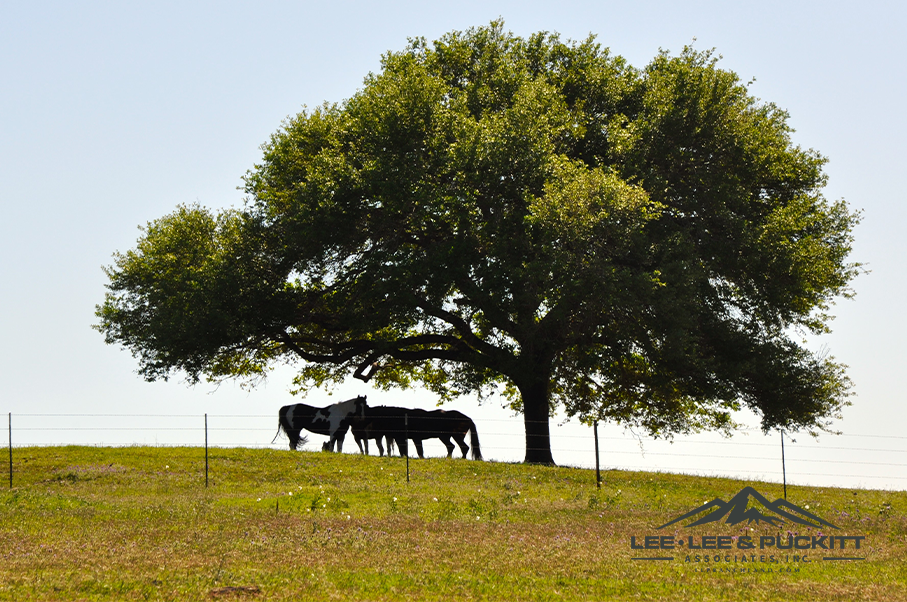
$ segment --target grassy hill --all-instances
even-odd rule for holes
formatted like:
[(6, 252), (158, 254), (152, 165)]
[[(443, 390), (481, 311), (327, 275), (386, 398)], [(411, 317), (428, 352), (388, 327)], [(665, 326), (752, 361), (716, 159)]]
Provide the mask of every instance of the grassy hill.
[[(15, 449), (14, 488), (0, 492), (0, 600), (700, 600), (907, 600), (907, 493), (788, 486), (788, 499), (840, 528), (822, 530), (788, 523), (658, 527), (717, 497), (726, 501), (748, 484), (773, 501), (783, 494), (778, 484), (642, 472), (606, 471), (599, 491), (589, 470), (441, 459), (411, 460), (409, 483), (404, 459), (341, 454), (215, 448), (210, 455), (210, 486), (205, 489), (204, 450), (196, 448), (145, 448), (48, 447)], [(865, 536), (858, 551), (851, 539), (846, 549), (774, 550), (641, 550), (631, 548), (631, 537), (640, 546), (647, 536), (667, 536), (699, 543), (707, 536), (786, 538), (790, 536)], [(865, 557), (861, 560), (823, 561), (825, 557)], [(660, 561), (633, 560), (640, 557), (670, 557)]]

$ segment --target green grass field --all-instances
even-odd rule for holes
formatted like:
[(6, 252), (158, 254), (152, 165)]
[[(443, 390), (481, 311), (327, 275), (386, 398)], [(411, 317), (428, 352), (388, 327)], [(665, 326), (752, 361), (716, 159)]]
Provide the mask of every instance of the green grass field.
[[(807, 562), (794, 562), (775, 551), (777, 562), (759, 562), (760, 550), (746, 563), (738, 550), (722, 551), (718, 561), (687, 562), (685, 550), (668, 551), (669, 561), (631, 560), (642, 555), (665, 557), (665, 551), (631, 550), (631, 535), (640, 543), (649, 535), (701, 538), (706, 535), (755, 536), (819, 535), (820, 530), (800, 526), (755, 524), (657, 527), (717, 497), (726, 501), (748, 484), (773, 501), (782, 494), (779, 484), (641, 472), (606, 471), (599, 491), (589, 470), (441, 459), (411, 460), (408, 484), (404, 459), (339, 454), (240, 449), (211, 449), (209, 488), (205, 487), (203, 448), (144, 448), (48, 447), (15, 449), (14, 488), (0, 492), (0, 600), (787, 600), (907, 600), (907, 493), (788, 486), (788, 499), (841, 528), (822, 533), (863, 537), (861, 550), (807, 551)], [(858, 561), (822, 561), (822, 554), (864, 557)]]

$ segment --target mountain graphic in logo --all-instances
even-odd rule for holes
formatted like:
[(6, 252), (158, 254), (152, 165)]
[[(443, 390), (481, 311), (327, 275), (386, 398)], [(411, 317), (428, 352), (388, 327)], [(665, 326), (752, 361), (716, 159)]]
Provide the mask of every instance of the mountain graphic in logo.
[[(754, 523), (767, 523), (777, 526), (787, 520), (802, 525), (811, 527), (826, 526), (837, 529), (839, 528), (802, 508), (781, 499), (771, 502), (751, 487), (747, 486), (742, 489), (727, 502), (717, 498), (659, 527), (661, 529), (697, 515), (712, 508), (712, 511), (687, 526), (690, 527), (719, 521), (726, 516), (725, 524), (735, 525), (745, 521), (749, 524)], [(749, 507), (751, 501), (760, 504), (769, 514), (759, 510), (755, 505)]]

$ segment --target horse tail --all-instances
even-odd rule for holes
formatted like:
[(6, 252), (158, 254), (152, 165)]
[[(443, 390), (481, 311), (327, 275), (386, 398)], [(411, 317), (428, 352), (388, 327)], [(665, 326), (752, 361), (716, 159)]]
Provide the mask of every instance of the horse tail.
[(293, 410), (293, 406), (288, 406), (281, 408), (279, 415), (279, 419), (278, 436), (282, 428), (289, 439), (289, 446), (291, 450), (296, 450), (300, 440), (300, 436), (299, 436), (301, 429), (294, 429), (292, 423), (292, 419), (291, 415)]
[(469, 419), (472, 453), (472, 458), (475, 460), (483, 460), (480, 448), (479, 440), (476, 426), (472, 419)]

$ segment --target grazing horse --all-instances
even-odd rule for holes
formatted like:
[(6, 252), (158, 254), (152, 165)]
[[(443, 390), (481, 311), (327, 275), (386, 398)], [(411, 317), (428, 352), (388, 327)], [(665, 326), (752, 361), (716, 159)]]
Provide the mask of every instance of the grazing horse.
[(431, 411), (414, 409), (408, 411), (408, 438), (413, 440), (420, 459), (424, 457), (422, 443), (424, 439), (439, 438), (448, 450), (448, 457), (452, 457), (454, 446), (450, 439), (455, 439), (461, 450), (465, 459), (469, 448), (464, 439), (467, 433), (471, 433), (472, 456), (474, 460), (482, 460), (480, 446), (476, 427), (472, 419), (458, 411), (435, 410)]
[(405, 424), (404, 415), (412, 410), (405, 408), (389, 406), (368, 406), (362, 416), (354, 416), (351, 426), (353, 434), (358, 444), (361, 440), (364, 445), (364, 451), (361, 445), (359, 450), (368, 455), (368, 439), (375, 439), (380, 455), (385, 455), (380, 439), (385, 438), (390, 456), (395, 441), (402, 456), (409, 452), (405, 432)]
[(304, 429), (330, 438), (323, 448), (328, 451), (332, 451), (336, 441), (338, 453), (342, 448), (343, 440), (352, 420), (356, 416), (363, 416), (367, 405), (365, 396), (358, 397), (331, 405), (323, 408), (319, 408), (300, 403), (282, 407), (279, 412), (279, 430), (283, 429), (289, 439), (289, 448), (295, 451), (300, 440), (300, 432)]
[(451, 437), (457, 442), (465, 458), (470, 448), (465, 441), (466, 434), (471, 432), (471, 442), (474, 460), (482, 460), (476, 426), (470, 418), (457, 411), (436, 410), (432, 411), (385, 406), (368, 407), (362, 417), (355, 416), (352, 423), (352, 431), (357, 440), (365, 440), (365, 454), (368, 450), (368, 439), (376, 439), (380, 454), (384, 455), (380, 440), (386, 436), (389, 456), (395, 441), (402, 456), (408, 455), (408, 439), (412, 439), (420, 458), (424, 458), (423, 443), (424, 439), (439, 438), (448, 450), (448, 457), (452, 456), (454, 449)]

